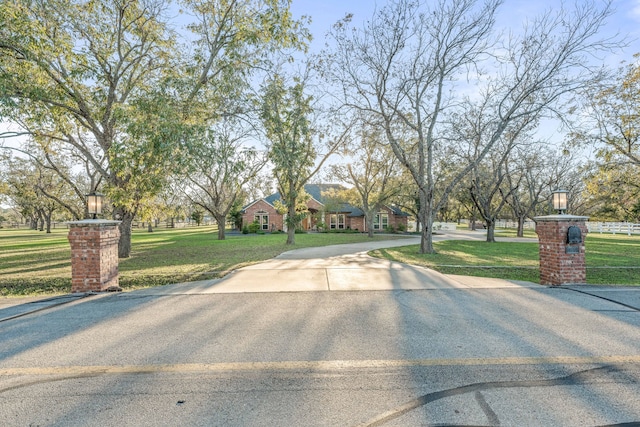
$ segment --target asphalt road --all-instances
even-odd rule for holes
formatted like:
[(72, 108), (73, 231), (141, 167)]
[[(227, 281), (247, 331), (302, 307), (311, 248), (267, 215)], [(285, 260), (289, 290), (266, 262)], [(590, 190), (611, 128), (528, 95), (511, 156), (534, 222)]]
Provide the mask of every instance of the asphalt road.
[[(338, 255), (288, 254), (268, 265), (240, 271), (225, 280), (79, 298), (32, 313), (0, 321), (0, 425), (119, 426), (359, 426), (488, 425), (495, 426), (605, 426), (640, 422), (640, 289), (581, 287), (570, 289), (500, 281), (479, 281), (412, 270), (410, 275), (397, 264), (377, 265), (362, 255), (351, 255), (338, 248)], [(278, 290), (272, 282), (297, 265), (297, 274), (313, 277), (322, 280), (333, 277), (319, 289)], [(366, 271), (374, 270), (368, 287), (333, 289), (330, 284), (355, 275), (366, 282)], [(412, 276), (415, 285), (392, 284)], [(351, 270), (347, 276), (332, 276), (334, 270)], [(392, 281), (380, 291), (382, 280)], [(255, 289), (260, 283), (269, 291)]]

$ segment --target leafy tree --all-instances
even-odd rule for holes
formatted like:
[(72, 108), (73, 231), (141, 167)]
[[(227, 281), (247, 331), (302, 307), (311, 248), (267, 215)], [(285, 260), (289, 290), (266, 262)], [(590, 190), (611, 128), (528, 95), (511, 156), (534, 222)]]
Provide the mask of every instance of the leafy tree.
[[(289, 227), (294, 229), (294, 231), (303, 231), (302, 221), (309, 216), (308, 202), (312, 197), (303, 189), (298, 194), (296, 198), (295, 212), (292, 217), (288, 216), (291, 220), (287, 222), (294, 225)], [(281, 200), (274, 200), (274, 207), (277, 212), (282, 215), (290, 215), (289, 205)]]
[[(572, 135), (572, 142), (579, 144), (588, 144), (596, 147), (598, 156), (606, 165), (621, 165), (630, 164), (640, 169), (640, 63), (636, 61), (619, 70), (612, 82), (597, 82), (585, 92), (585, 110), (583, 114), (584, 120), (577, 124), (576, 130)], [(640, 54), (636, 54), (635, 58), (640, 60)]]
[(290, 0), (186, 0), (181, 3), (195, 21), (187, 27), (194, 33), (180, 46), (166, 19), (169, 3), (164, 0), (82, 0), (77, 2), (17, 0), (0, 4), (0, 115), (10, 121), (26, 124), (25, 131), (38, 140), (53, 140), (75, 147), (99, 173), (114, 208), (114, 217), (122, 221), (119, 257), (128, 257), (131, 249), (131, 223), (139, 208), (161, 190), (173, 172), (181, 172), (183, 149), (208, 125), (207, 121), (225, 114), (219, 95), (234, 91), (240, 78), (248, 78), (248, 71), (264, 63), (267, 56), (279, 48), (302, 48), (308, 35), (301, 22), (292, 20), (289, 10)]
[[(636, 61), (621, 68), (611, 81), (597, 82), (585, 92), (585, 107), (581, 115), (582, 119), (576, 124), (570, 140), (571, 145), (594, 147), (598, 161), (586, 179), (586, 193), (594, 209), (592, 214), (601, 219), (616, 221), (622, 220), (637, 221), (640, 202), (638, 183), (640, 172), (640, 77), (640, 64)], [(636, 54), (635, 59), (640, 58), (640, 54)]]
[(413, 179), (407, 169), (402, 167), (399, 167), (400, 176), (398, 182), (397, 191), (391, 199), (391, 204), (397, 206), (402, 210), (410, 214), (416, 221), (416, 231), (421, 232), (421, 225), (419, 219), (420, 205), (420, 201), (417, 188)]
[(24, 159), (17, 158), (8, 162), (8, 176), (6, 181), (9, 196), (15, 205), (19, 207), (24, 216), (30, 217), (34, 228), (39, 223), (39, 230), (51, 233), (51, 226), (53, 213), (62, 207), (57, 200), (69, 199), (69, 194), (64, 182), (55, 174), (37, 163)]
[(338, 137), (330, 139), (327, 145), (327, 151), (316, 165), (324, 135), (314, 125), (312, 118), (314, 111), (312, 105), (312, 97), (305, 93), (305, 81), (301, 79), (294, 79), (294, 84), (288, 87), (282, 75), (275, 75), (268, 82), (263, 91), (261, 114), (262, 122), (269, 140), (268, 157), (273, 164), (278, 190), (287, 209), (287, 245), (295, 244), (295, 229), (298, 219), (296, 209), (305, 185), (318, 171), (326, 160), (341, 144), (348, 131), (346, 130)]
[(130, 227), (139, 200), (158, 188), (158, 178), (167, 162), (159, 160), (173, 151), (167, 149), (167, 140), (141, 124), (153, 116), (151, 123), (159, 124), (154, 110), (141, 114), (143, 107), (165, 106), (145, 100), (162, 76), (162, 71), (169, 68), (168, 59), (174, 46), (174, 38), (162, 19), (166, 4), (158, 0), (121, 2), (106, 0), (75, 2), (54, 1), (48, 2), (34, 2), (19, 0), (15, 2), (3, 2), (0, 6), (0, 39), (0, 99), (2, 115), (13, 121), (27, 124), (26, 131), (38, 141), (56, 140), (73, 147), (83, 154), (103, 178), (121, 224), (120, 257), (128, 257), (130, 250)]
[(26, 156), (39, 170), (46, 170), (48, 175), (57, 175), (59, 190), (53, 194), (42, 189), (45, 196), (51, 198), (70, 214), (75, 221), (88, 217), (86, 202), (86, 191), (97, 191), (101, 181), (101, 177), (84, 156), (71, 146), (64, 146), (53, 140), (42, 139), (38, 142), (34, 141), (32, 136), (32, 141), (26, 143), (23, 148), (12, 147), (10, 150)]
[(204, 211), (200, 209), (197, 208), (192, 211), (190, 218), (194, 221), (195, 221), (197, 226), (200, 226), (204, 218)]
[(603, 221), (621, 221), (640, 222), (640, 169), (631, 164), (621, 165), (597, 165), (592, 172), (586, 176), (586, 192), (589, 199), (589, 204), (593, 206), (592, 216)]
[(236, 199), (229, 213), (229, 217), (233, 224), (233, 227), (237, 230), (241, 230), (243, 223), (243, 215), (242, 208), (244, 204), (245, 200), (244, 192), (241, 193)]

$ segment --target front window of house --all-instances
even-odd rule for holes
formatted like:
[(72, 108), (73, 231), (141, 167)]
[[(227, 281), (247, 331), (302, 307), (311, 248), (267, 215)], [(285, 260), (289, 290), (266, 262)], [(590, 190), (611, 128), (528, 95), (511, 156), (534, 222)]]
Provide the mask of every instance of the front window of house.
[(345, 214), (331, 214), (330, 217), (330, 228), (333, 229), (344, 229), (345, 227)]
[(388, 228), (389, 222), (389, 217), (387, 213), (379, 213), (375, 215), (374, 220), (373, 226), (374, 230), (384, 230)]
[(255, 214), (254, 219), (260, 226), (261, 231), (262, 230), (269, 230), (269, 214), (265, 212), (261, 211)]

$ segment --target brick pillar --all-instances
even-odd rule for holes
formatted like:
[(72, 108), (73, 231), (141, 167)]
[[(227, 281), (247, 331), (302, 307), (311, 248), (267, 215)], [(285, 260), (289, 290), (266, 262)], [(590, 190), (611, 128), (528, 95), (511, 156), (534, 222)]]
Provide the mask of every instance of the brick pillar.
[(70, 229), (68, 237), (71, 247), (72, 269), (72, 292), (99, 292), (109, 290), (120, 290), (118, 275), (118, 245), (120, 234), (118, 225), (121, 221), (97, 220), (82, 220), (68, 223)]
[[(565, 215), (551, 215), (533, 218), (536, 222), (536, 230), (539, 240), (540, 274), (540, 284), (556, 286), (566, 284), (586, 284), (585, 247), (584, 242), (588, 230), (585, 223), (588, 217)], [(579, 243), (573, 243), (568, 240), (569, 227), (578, 227), (581, 235)], [(577, 229), (573, 228), (571, 234), (575, 236)]]

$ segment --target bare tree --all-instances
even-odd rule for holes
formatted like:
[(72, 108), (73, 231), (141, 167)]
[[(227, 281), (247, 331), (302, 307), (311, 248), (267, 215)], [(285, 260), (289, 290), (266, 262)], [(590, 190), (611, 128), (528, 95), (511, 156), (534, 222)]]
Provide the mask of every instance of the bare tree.
[(374, 128), (363, 126), (360, 130), (360, 135), (353, 139), (358, 142), (348, 151), (352, 158), (349, 163), (331, 165), (332, 175), (342, 181), (353, 184), (355, 197), (349, 197), (349, 202), (362, 210), (365, 216), (366, 229), (369, 237), (373, 237), (373, 227), (374, 217), (387, 202), (399, 192), (398, 171), (397, 160), (387, 145), (381, 143), (382, 136)]
[[(483, 152), (493, 136), (494, 131), (491, 125), (495, 117), (485, 108), (472, 108), (466, 110), (464, 114), (456, 118), (456, 123), (451, 127), (458, 132), (453, 134), (452, 138), (468, 142), (467, 154), (461, 158), (461, 163), (471, 165), (468, 188), (471, 198), (486, 226), (486, 242), (495, 242), (495, 223), (507, 202), (507, 198), (517, 187), (506, 186), (510, 156), (513, 150), (520, 145), (525, 145), (530, 138), (529, 131), (537, 126), (536, 115), (526, 116), (517, 121), (513, 121), (503, 133), (499, 140), (492, 144), (491, 153), (480, 160)], [(490, 106), (486, 102), (483, 106)]]
[[(424, 224), (420, 253), (433, 253), (432, 224), (435, 215), (446, 201), (450, 193), (465, 175), (488, 154), (512, 122), (553, 110), (561, 99), (593, 79), (598, 79), (597, 71), (588, 66), (590, 57), (600, 49), (615, 46), (607, 40), (594, 39), (610, 12), (610, 2), (600, 8), (591, 2), (579, 3), (573, 13), (562, 9), (557, 12), (549, 11), (526, 26), (521, 36), (510, 36), (505, 46), (496, 47), (490, 42), (495, 14), (501, 2), (497, 0), (488, 0), (484, 3), (474, 0), (438, 0), (432, 8), (420, 1), (395, 0), (379, 10), (363, 28), (350, 31), (348, 19), (337, 24), (332, 34), (336, 44), (335, 50), (329, 57), (327, 74), (341, 86), (345, 108), (361, 110), (377, 115), (384, 128), (389, 143), (398, 159), (410, 172), (418, 188), (420, 203), (419, 220)], [(447, 142), (443, 137), (447, 124), (445, 112), (456, 108), (461, 97), (456, 90), (455, 80), (463, 76), (478, 87), (484, 85), (480, 102), (490, 104), (491, 120), (484, 120), (490, 125), (485, 145), (474, 160), (443, 184), (437, 181), (436, 155)], [(493, 76), (478, 76), (481, 65), (496, 71)], [(399, 122), (409, 134), (409, 138), (396, 132)]]
[(220, 121), (217, 127), (210, 129), (205, 139), (190, 147), (192, 160), (191, 171), (186, 177), (184, 192), (191, 202), (209, 212), (215, 219), (218, 226), (218, 240), (225, 240), (225, 233), (226, 219), (243, 190), (243, 187), (257, 175), (267, 162), (266, 154), (246, 145), (246, 140), (249, 134), (242, 130), (241, 123), (231, 117)]
[(525, 221), (534, 217), (549, 200), (551, 188), (554, 181), (553, 171), (572, 166), (566, 164), (566, 156), (560, 155), (553, 150), (548, 149), (541, 142), (517, 147), (512, 151), (506, 164), (505, 190), (502, 195), (508, 204), (517, 223), (517, 237), (523, 237)]

